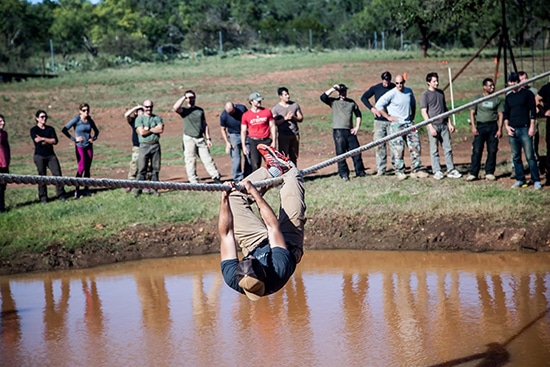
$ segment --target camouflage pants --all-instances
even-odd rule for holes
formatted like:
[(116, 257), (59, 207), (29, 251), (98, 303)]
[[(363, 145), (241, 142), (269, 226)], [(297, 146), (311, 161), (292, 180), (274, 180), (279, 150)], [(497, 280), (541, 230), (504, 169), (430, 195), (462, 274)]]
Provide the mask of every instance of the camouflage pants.
[[(412, 170), (415, 171), (421, 168), (421, 162), (420, 158), (421, 152), (421, 148), (419, 136), (417, 130), (406, 135), (394, 139), (390, 141), (390, 146), (392, 161), (396, 173), (404, 173), (405, 166), (404, 161), (404, 156), (405, 142), (406, 142), (410, 152)], [(412, 126), (412, 122), (391, 122), (390, 133), (393, 134), (403, 130)]]

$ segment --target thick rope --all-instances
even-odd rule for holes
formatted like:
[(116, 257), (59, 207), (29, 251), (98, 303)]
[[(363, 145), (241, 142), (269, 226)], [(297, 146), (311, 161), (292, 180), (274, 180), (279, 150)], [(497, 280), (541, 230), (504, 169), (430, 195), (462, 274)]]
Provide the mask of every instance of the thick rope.
[[(162, 181), (143, 181), (108, 179), (104, 178), (100, 179), (51, 176), (28, 175), (0, 174), (0, 183), (33, 184), (97, 187), (112, 188), (125, 188), (167, 190), (202, 191), (226, 191), (230, 189), (228, 185), (222, 184), (208, 184), (174, 183)], [(483, 102), (545, 77), (550, 76), (550, 70), (544, 73), (510, 87), (503, 89), (436, 116), (400, 131), (377, 140), (335, 157), (300, 171), (303, 176), (311, 174), (319, 170), (378, 146), (396, 138), (401, 137), (415, 131), (419, 128), (427, 125), (437, 120), (445, 118)], [(255, 187), (267, 187), (274, 186), (282, 182), (282, 177), (278, 177), (262, 181), (254, 182)], [(243, 185), (237, 185), (237, 189), (244, 190)]]

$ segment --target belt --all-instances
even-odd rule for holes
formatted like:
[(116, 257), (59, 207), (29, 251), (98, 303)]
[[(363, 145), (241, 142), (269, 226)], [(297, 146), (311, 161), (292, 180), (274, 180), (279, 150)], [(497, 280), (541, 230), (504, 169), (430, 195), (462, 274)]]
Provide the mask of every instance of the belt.
[(495, 120), (493, 121), (488, 121), (484, 122), (480, 121), (477, 121), (477, 124), (490, 124), (497, 123), (497, 121)]
[(147, 145), (154, 145), (159, 144), (159, 143), (158, 139), (157, 141), (151, 142), (141, 142), (140, 145), (142, 144)]
[(264, 140), (269, 138), (270, 137), (259, 138), (248, 136), (250, 139), (258, 141), (259, 140)]

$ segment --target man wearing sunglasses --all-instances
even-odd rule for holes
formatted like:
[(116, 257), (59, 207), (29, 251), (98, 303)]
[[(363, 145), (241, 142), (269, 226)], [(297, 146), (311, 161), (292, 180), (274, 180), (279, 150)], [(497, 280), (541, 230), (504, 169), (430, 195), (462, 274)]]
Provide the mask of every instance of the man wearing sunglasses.
[[(404, 130), (412, 126), (416, 110), (416, 101), (413, 92), (410, 88), (405, 87), (405, 80), (402, 75), (397, 75), (395, 79), (396, 87), (385, 94), (377, 101), (375, 106), (382, 116), (391, 121), (390, 133), (393, 134)], [(392, 159), (398, 180), (403, 180), (407, 178), (405, 171), (404, 156), (405, 140), (410, 150), (412, 171), (411, 177), (427, 177), (426, 173), (421, 170), (421, 159), (420, 161), (421, 148), (419, 136), (417, 131), (413, 131), (404, 136), (393, 139), (390, 143)]]

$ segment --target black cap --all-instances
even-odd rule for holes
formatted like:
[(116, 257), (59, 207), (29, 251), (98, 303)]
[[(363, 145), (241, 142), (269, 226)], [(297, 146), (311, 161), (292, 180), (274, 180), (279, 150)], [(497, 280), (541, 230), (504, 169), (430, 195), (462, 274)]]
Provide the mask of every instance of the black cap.
[(391, 73), (388, 71), (386, 71), (381, 74), (381, 78), (382, 80), (391, 81), (392, 77)]
[(518, 73), (513, 72), (509, 74), (508, 78), (508, 82), (520, 82)]

